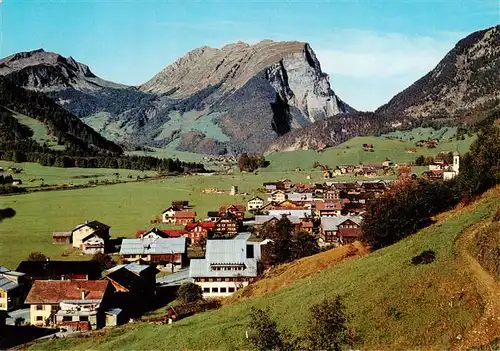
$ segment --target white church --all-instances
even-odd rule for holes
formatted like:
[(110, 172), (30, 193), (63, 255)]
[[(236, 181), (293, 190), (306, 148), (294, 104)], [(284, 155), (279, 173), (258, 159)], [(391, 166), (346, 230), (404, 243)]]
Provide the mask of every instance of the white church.
[(443, 178), (444, 180), (448, 180), (452, 179), (458, 175), (459, 173), (460, 160), (460, 156), (458, 152), (453, 153), (453, 165), (444, 170), (443, 174)]

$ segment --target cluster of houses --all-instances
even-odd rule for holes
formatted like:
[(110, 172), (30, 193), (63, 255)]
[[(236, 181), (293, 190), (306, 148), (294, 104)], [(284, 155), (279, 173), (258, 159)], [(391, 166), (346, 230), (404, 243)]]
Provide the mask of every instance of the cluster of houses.
[[(390, 184), (385, 181), (327, 182), (315, 184), (293, 184), (288, 178), (263, 184), (266, 196), (255, 196), (245, 204), (234, 204), (224, 205), (198, 219), (195, 211), (186, 200), (173, 202), (161, 215), (161, 222), (168, 224), (180, 225), (184, 228), (167, 230), (156, 228), (136, 231), (136, 237), (123, 239), (119, 245), (120, 264), (103, 272), (96, 261), (24, 261), (13, 271), (0, 266), (0, 311), (9, 311), (25, 304), (30, 306), (30, 324), (40, 326), (56, 326), (73, 330), (89, 330), (120, 324), (144, 310), (146, 301), (154, 301), (159, 286), (178, 286), (184, 282), (192, 282), (201, 286), (204, 298), (221, 298), (232, 294), (256, 280), (261, 272), (260, 259), (270, 241), (260, 238), (263, 228), (268, 228), (286, 216), (296, 231), (305, 231), (316, 237), (320, 246), (337, 246), (353, 242), (358, 238), (363, 215), (368, 205), (387, 191)], [(87, 254), (118, 252), (118, 247), (111, 243), (111, 227), (98, 221), (88, 221), (78, 225), (69, 232), (54, 232), (53, 239), (54, 244), (69, 244)], [(203, 248), (204, 258), (189, 258), (188, 250), (192, 244)], [(165, 277), (155, 279), (160, 270), (172, 272)], [(245, 220), (246, 211), (254, 216)]]
[(395, 166), (389, 159), (379, 164), (361, 165), (338, 165), (335, 169), (331, 170), (325, 170), (323, 174), (323, 178), (327, 179), (338, 176), (347, 175), (352, 175), (356, 177), (360, 177), (362, 176), (370, 178), (374, 178), (379, 176), (390, 175), (395, 175)]
[(327, 182), (319, 184), (297, 184), (293, 186), (290, 180), (285, 179), (277, 182), (263, 183), (267, 193), (267, 203), (260, 197), (255, 197), (248, 202), (248, 209), (255, 213), (254, 230), (257, 235), (263, 226), (272, 225), (285, 215), (294, 225), (296, 229), (306, 231), (317, 236), (319, 246), (337, 246), (355, 241), (359, 236), (361, 232), (360, 226), (362, 217), (368, 205), (387, 191), (389, 184), (385, 181), (332, 182)]
[(157, 268), (153, 265), (147, 264), (141, 261), (128, 264), (122, 264), (103, 272), (98, 262), (94, 261), (22, 261), (14, 272), (0, 265), (0, 314), (5, 316), (6, 312), (28, 305), (30, 313), (29, 321), (31, 325), (43, 327), (58, 327), (76, 331), (84, 331), (122, 324), (130, 317), (142, 312), (145, 307), (144, 301), (150, 301), (155, 294)]

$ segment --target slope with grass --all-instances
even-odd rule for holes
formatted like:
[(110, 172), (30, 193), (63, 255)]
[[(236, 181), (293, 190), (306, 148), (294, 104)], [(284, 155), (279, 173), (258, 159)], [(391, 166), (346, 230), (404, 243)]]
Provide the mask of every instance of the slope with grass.
[[(344, 262), (274, 291), (180, 321), (172, 325), (143, 324), (123, 327), (104, 333), (96, 333), (93, 337), (57, 340), (35, 345), (33, 349), (98, 349), (107, 350), (130, 349), (223, 349), (230, 350), (248, 348), (245, 336), (251, 306), (267, 309), (280, 327), (286, 327), (299, 336), (307, 321), (306, 315), (309, 307), (327, 297), (340, 294), (344, 299), (352, 319), (350, 325), (356, 329), (356, 348), (371, 349), (448, 349), (454, 346), (461, 350), (460, 341), (482, 316), (485, 296), (477, 289), (474, 279), (467, 270), (468, 266), (454, 248), (454, 243), (463, 231), (481, 221), (492, 217), (500, 203), (500, 186), (488, 192), (473, 204), (439, 217), (435, 224), (391, 246), (375, 252), (367, 257)], [(435, 261), (426, 265), (411, 265), (411, 258), (427, 249), (435, 250), (437, 257)]]
[[(300, 168), (304, 170), (312, 169), (313, 165), (315, 161), (333, 168), (341, 164), (352, 164), (357, 165), (361, 163), (366, 164), (381, 163), (388, 158), (395, 163), (412, 162), (420, 155), (429, 156), (436, 156), (440, 151), (452, 152), (456, 151), (463, 153), (467, 151), (474, 138), (466, 136), (465, 140), (453, 140), (445, 139), (438, 144), (436, 148), (415, 147), (415, 141), (390, 139), (383, 137), (357, 137), (337, 146), (325, 149), (323, 152), (319, 152), (311, 150), (301, 150), (285, 152), (273, 153), (266, 155), (266, 159), (270, 161), (270, 166), (262, 171), (274, 171), (293, 170), (296, 168)], [(363, 144), (373, 144), (373, 152), (363, 150)], [(416, 148), (417, 153), (408, 153), (407, 149)], [(430, 133), (427, 129), (426, 135)]]

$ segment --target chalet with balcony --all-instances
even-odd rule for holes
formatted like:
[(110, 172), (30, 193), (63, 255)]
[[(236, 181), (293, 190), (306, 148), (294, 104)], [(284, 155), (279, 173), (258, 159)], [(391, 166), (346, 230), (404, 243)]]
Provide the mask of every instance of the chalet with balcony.
[(110, 285), (107, 280), (84, 280), (80, 281), (60, 280), (39, 280), (35, 281), (26, 299), (25, 303), (30, 305), (30, 324), (37, 326), (58, 326), (78, 331), (83, 330), (92, 330), (104, 327), (105, 323), (104, 311), (112, 293)]

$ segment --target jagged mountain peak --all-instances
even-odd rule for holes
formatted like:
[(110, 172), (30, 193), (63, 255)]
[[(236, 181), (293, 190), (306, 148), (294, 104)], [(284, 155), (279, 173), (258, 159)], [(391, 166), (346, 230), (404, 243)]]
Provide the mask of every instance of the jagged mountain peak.
[(65, 89), (72, 87), (78, 90), (87, 89), (94, 89), (104, 87), (111, 87), (118, 88), (124, 86), (101, 79), (92, 72), (88, 66), (77, 61), (71, 56), (67, 58), (57, 53), (45, 51), (44, 49), (38, 49), (36, 50), (23, 52), (14, 54), (0, 60), (0, 75), (5, 76), (17, 85), (25, 88), (42, 91), (51, 91)]
[(172, 64), (165, 68), (149, 81), (142, 85), (140, 89), (148, 92), (159, 93), (164, 93), (176, 90), (174, 97), (181, 98), (189, 96), (201, 89), (219, 84), (223, 81), (227, 90), (241, 88), (251, 77), (278, 62), (284, 57), (293, 54), (298, 54), (310, 50), (306, 43), (298, 42), (277, 42), (265, 40), (253, 45), (241, 42), (226, 45), (221, 48), (214, 48), (205, 46), (192, 50)]

